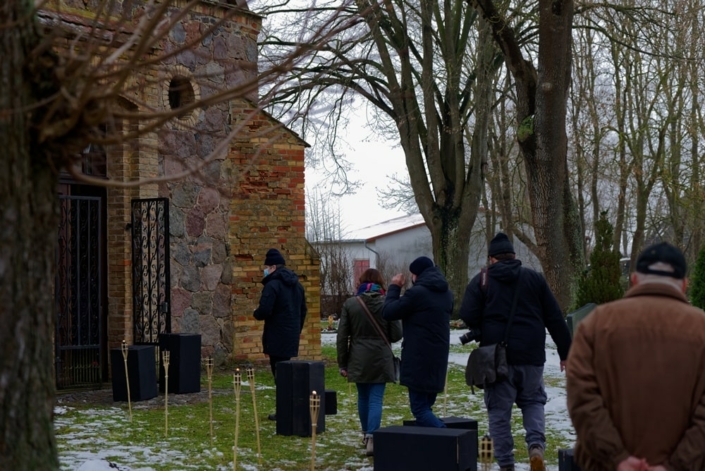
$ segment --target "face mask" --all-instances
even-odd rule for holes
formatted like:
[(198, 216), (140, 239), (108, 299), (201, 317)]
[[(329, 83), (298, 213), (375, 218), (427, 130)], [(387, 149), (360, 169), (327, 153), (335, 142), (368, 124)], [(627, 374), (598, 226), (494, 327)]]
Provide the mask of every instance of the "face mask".
[(269, 274), (269, 269), (267, 268), (265, 268), (263, 272), (264, 273), (264, 277), (267, 277)]

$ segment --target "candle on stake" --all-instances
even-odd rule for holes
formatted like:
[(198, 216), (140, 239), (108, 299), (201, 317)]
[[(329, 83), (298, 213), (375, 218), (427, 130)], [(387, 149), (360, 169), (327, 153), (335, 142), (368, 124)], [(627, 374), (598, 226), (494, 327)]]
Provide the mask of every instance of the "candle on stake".
[(236, 471), (237, 461), (237, 450), (238, 444), (240, 409), (240, 401), (241, 379), (241, 374), (239, 368), (235, 370), (233, 377), (234, 388), (236, 403), (236, 419), (235, 428), (234, 447), (234, 451), (233, 470)]
[(447, 417), (447, 408), (448, 388), (448, 369), (447, 371), (444, 389), (443, 417)]
[(128, 370), (128, 350), (127, 345), (125, 340), (123, 339), (121, 347), (122, 354), (124, 361), (125, 374), (127, 394), (128, 401), (129, 417), (130, 422), (132, 422), (131, 397)]
[(254, 415), (256, 435), (257, 445), (257, 449), (258, 463), (261, 464), (261, 450), (258, 417), (256, 402), (255, 383), (255, 372), (253, 366), (249, 366), (245, 369), (250, 387), (252, 398)]
[(493, 447), (493, 440), (486, 433), (480, 442), (480, 450), (479, 455), (481, 466), (482, 471), (489, 471), (491, 467), (494, 458)]
[(319, 396), (314, 389), (310, 397), (310, 412), (312, 431), (311, 461), (310, 467), (310, 471), (313, 471), (315, 468), (315, 455), (316, 435), (317, 423), (320, 410), (320, 394)]
[(213, 360), (210, 356), (205, 359), (205, 364), (207, 376), (208, 386), (209, 410), (210, 439), (211, 446), (213, 446), (214, 435), (213, 428), (213, 419), (212, 386)]
[(162, 361), (164, 366), (165, 376), (165, 398), (164, 402), (165, 406), (165, 437), (169, 436), (168, 435), (168, 391), (169, 375), (170, 351), (162, 351)]

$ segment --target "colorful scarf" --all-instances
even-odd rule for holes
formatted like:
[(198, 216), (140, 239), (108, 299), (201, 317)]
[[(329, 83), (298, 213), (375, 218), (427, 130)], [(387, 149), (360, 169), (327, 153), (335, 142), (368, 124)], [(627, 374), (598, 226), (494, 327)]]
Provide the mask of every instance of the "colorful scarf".
[(358, 288), (356, 295), (360, 295), (367, 292), (374, 293), (379, 293), (383, 295), (385, 294), (385, 290), (379, 284), (371, 283), (362, 283)]

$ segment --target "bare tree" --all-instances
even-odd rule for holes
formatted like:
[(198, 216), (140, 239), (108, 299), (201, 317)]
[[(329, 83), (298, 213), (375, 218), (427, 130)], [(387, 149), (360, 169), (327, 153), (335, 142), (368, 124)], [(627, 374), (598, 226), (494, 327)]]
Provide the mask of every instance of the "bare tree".
[(320, 269), (321, 291), (321, 316), (326, 317), (333, 314), (340, 314), (344, 301), (354, 293), (354, 288), (357, 281), (353, 279), (354, 262), (351, 254), (346, 250), (346, 246), (344, 241), (345, 233), (339, 208), (333, 201), (335, 197), (318, 188), (307, 195), (307, 238), (319, 254), (321, 262)]
[[(52, 288), (55, 272), (54, 260), (58, 223), (57, 175), (64, 169), (80, 181), (109, 186), (138, 186), (146, 181), (117, 182), (94, 179), (79, 172), (84, 150), (92, 146), (130, 145), (135, 139), (152, 136), (165, 124), (178, 119), (185, 113), (255, 96), (260, 85), (273, 84), (308, 51), (326, 41), (318, 31), (310, 33), (308, 44), (297, 47), (274, 68), (258, 71), (233, 62), (232, 67), (240, 71), (233, 81), (219, 85), (205, 84), (201, 96), (181, 101), (175, 94), (171, 109), (158, 110), (139, 102), (139, 106), (124, 106), (126, 102), (139, 100), (139, 90), (154, 86), (164, 68), (182, 59), (190, 48), (205, 41), (237, 12), (234, 7), (221, 21), (187, 35), (183, 46), (175, 49), (165, 48), (165, 41), (186, 15), (198, 13), (201, 0), (132, 1), (90, 0), (90, 12), (81, 18), (61, 10), (73, 0), (43, 3), (30, 0), (6, 0), (0, 3), (0, 110), (0, 140), (5, 147), (0, 156), (0, 212), (3, 223), (0, 238), (0, 392), (0, 469), (27, 470), (34, 469), (51, 470), (59, 467), (52, 423), (54, 387), (52, 372), (52, 350), (54, 295)], [(241, 125), (235, 123), (221, 142), (195, 166), (185, 165), (183, 172), (169, 176), (174, 179), (200, 170), (227, 149), (229, 141), (243, 131)], [(145, 182), (152, 184), (166, 180), (156, 174)], [(254, 113), (267, 102), (249, 106)]]
[(577, 268), (583, 264), (582, 230), (576, 205), (570, 190), (567, 159), (566, 112), (568, 91), (570, 87), (572, 27), (574, 5), (572, 0), (551, 1), (543, 0), (520, 7), (526, 15), (533, 7), (538, 15), (537, 31), (538, 49), (535, 59), (528, 57), (512, 19), (524, 27), (523, 23), (503, 12), (493, 0), (467, 0), (479, 10), (492, 26), (495, 41), (502, 52), (507, 67), (513, 77), (516, 91), (517, 134), (528, 178), (528, 192), (531, 203), (533, 224), (536, 240), (536, 254), (541, 262), (548, 282), (564, 310), (570, 306)]
[[(280, 89), (277, 95), (278, 113), (302, 114), (299, 107), (317, 103), (322, 108), (319, 114), (308, 114), (301, 128), (324, 121), (334, 130), (343, 113), (348, 95), (360, 96), (376, 110), (375, 124), (385, 131), (393, 132), (405, 153), (409, 180), (417, 206), (432, 234), (434, 260), (445, 273), (456, 296), (460, 297), (467, 283), (467, 268), (470, 234), (479, 206), (487, 147), (487, 126), (491, 106), (489, 89), (500, 63), (491, 42), (482, 39), (489, 34), (489, 28), (484, 31), (477, 15), (462, 0), (430, 1), (387, 0), (382, 2), (362, 0), (347, 8), (339, 19), (356, 25), (333, 40), (305, 66), (292, 71), (290, 86)], [(306, 11), (322, 14), (336, 2), (308, 2), (297, 11), (287, 2), (282, 8), (269, 10), (270, 17)], [(297, 41), (280, 34), (264, 41), (271, 51), (285, 51)], [(301, 30), (292, 24), (289, 29), (296, 32)]]

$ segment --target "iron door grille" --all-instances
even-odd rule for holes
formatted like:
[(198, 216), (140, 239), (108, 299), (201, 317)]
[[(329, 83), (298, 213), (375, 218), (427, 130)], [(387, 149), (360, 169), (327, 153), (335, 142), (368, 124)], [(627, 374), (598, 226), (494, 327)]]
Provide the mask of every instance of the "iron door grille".
[(60, 217), (57, 252), (57, 268), (55, 294), (57, 314), (55, 332), (55, 371), (57, 388), (101, 386), (102, 352), (101, 332), (103, 288), (102, 277), (102, 234), (101, 207), (103, 200), (99, 197), (60, 196)]
[(132, 200), (131, 220), (132, 238), (132, 271), (134, 344), (158, 344), (159, 333), (171, 333), (170, 302), (169, 208), (169, 200), (165, 198)]

